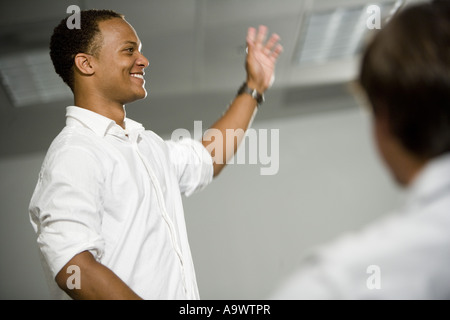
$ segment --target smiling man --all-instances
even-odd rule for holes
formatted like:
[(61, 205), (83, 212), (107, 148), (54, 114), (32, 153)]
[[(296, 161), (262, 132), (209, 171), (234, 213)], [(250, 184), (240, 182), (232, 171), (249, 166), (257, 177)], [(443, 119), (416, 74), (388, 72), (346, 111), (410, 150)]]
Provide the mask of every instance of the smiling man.
[[(66, 126), (52, 143), (46, 155), (30, 205), (30, 218), (37, 235), (44, 268), (54, 298), (93, 299), (199, 299), (199, 294), (185, 224), (181, 195), (190, 195), (206, 186), (224, 168), (230, 150), (236, 151), (239, 143), (236, 139), (224, 140), (222, 148), (210, 148), (211, 137), (204, 137), (203, 141), (184, 139), (178, 142), (164, 140), (125, 115), (125, 104), (145, 98), (145, 69), (150, 63), (141, 52), (141, 41), (132, 26), (118, 13), (107, 10), (81, 11), (81, 29), (68, 29), (64, 18), (56, 28), (51, 38), (50, 53), (56, 71), (74, 93), (74, 106), (67, 107)], [(269, 87), (273, 78), (276, 60), (282, 50), (278, 35), (274, 34), (266, 41), (267, 29), (261, 25), (258, 31), (250, 27), (247, 36), (248, 54), (246, 60), (247, 79), (225, 114), (211, 127), (225, 134), (226, 129), (246, 130), (265, 90)]]

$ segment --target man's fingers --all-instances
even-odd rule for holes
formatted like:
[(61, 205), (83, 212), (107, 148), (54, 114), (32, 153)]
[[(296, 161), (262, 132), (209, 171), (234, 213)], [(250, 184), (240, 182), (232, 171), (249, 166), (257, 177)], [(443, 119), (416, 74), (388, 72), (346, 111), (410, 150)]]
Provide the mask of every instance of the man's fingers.
[(270, 51), (272, 51), (280, 39), (279, 35), (275, 34), (272, 34), (270, 38), (267, 42), (265, 46), (266, 49)]
[(279, 43), (280, 37), (277, 33), (272, 34), (270, 38), (265, 42), (267, 37), (268, 29), (265, 25), (260, 25), (258, 29), (251, 27), (248, 29), (247, 38), (247, 52), (248, 54), (248, 49), (254, 46), (257, 48), (262, 49), (264, 53), (272, 59), (276, 60), (283, 50), (283, 47)]
[(256, 46), (263, 46), (264, 43), (266, 38), (267, 32), (267, 27), (262, 25), (260, 27), (259, 25), (258, 33), (256, 37)]
[(256, 39), (256, 29), (252, 27), (251, 26), (248, 30), (247, 37), (247, 44), (252, 46)]
[(282, 45), (281, 44), (277, 44), (273, 50), (271, 54), (271, 58), (274, 60), (276, 60), (281, 53), (282, 53), (283, 49)]

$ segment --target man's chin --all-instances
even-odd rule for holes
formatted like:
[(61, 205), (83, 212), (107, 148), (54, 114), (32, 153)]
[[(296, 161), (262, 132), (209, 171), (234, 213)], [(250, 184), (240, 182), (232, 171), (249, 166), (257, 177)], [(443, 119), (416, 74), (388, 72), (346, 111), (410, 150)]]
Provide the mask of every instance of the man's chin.
[(129, 98), (125, 104), (134, 102), (140, 100), (145, 99), (147, 96), (147, 92), (144, 88), (143, 91), (135, 94), (134, 96)]
[(144, 99), (147, 97), (147, 93), (148, 94), (146, 89), (144, 88), (142, 88), (142, 90), (141, 97), (138, 99)]

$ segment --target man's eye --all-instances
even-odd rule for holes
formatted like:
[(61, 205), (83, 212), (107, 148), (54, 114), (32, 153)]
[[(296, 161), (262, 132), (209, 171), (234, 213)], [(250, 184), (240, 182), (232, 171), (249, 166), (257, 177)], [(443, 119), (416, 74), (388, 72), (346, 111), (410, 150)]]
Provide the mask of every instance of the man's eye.
[(134, 52), (134, 48), (131, 47), (124, 50), (128, 51), (126, 52), (133, 53)]

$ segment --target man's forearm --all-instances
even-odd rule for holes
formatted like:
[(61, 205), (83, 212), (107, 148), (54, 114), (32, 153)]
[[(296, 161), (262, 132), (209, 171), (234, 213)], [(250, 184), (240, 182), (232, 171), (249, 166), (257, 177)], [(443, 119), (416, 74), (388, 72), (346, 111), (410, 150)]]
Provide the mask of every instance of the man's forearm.
[[(213, 159), (214, 172), (214, 176), (217, 176), (226, 164), (226, 163), (236, 152), (240, 143), (242, 140), (248, 127), (257, 106), (257, 101), (248, 94), (241, 94), (236, 97), (223, 116), (212, 125), (209, 130), (206, 131), (202, 141), (203, 144), (210, 153)], [(217, 141), (220, 136), (221, 143)]]
[[(115, 274), (108, 268), (100, 263), (98, 263), (88, 251), (84, 251), (71, 259), (62, 269), (58, 274), (55, 279), (59, 287), (65, 291), (72, 299), (79, 300), (140, 300), (141, 298), (135, 293)], [(70, 288), (68, 284), (72, 280), (68, 278), (73, 274), (66, 269), (71, 266), (77, 266), (79, 269), (79, 279), (80, 283), (79, 287)]]

